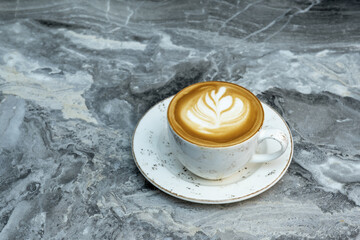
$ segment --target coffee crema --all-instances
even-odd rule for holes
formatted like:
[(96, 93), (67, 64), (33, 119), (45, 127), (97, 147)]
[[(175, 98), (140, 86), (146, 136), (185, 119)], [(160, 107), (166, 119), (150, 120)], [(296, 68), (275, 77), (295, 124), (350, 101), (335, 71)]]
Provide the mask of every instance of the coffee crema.
[(225, 147), (234, 145), (242, 142), (248, 139), (261, 129), (264, 119), (264, 113), (260, 102), (255, 95), (246, 89), (238, 85), (226, 82), (212, 81), (214, 82), (202, 82), (187, 87), (180, 91), (172, 100), (168, 109), (168, 118), (171, 128), (181, 137), (194, 144), (207, 147)]

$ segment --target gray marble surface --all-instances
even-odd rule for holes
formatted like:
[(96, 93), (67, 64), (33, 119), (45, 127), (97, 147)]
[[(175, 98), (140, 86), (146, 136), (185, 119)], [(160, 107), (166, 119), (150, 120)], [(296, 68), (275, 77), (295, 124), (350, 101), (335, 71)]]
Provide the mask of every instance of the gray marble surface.
[[(211, 0), (199, 1), (88, 1), (52, 0), (17, 1), (1, 0), (0, 6), (0, 239), (277, 239), (360, 239), (360, 1), (215, 1)], [(210, 80), (227, 80), (247, 87), (272, 106), (286, 119), (294, 135), (295, 147), (293, 162), (282, 180), (267, 192), (247, 201), (226, 205), (205, 205), (189, 203), (164, 194), (148, 183), (136, 168), (131, 151), (131, 138), (138, 120), (151, 106), (192, 83)]]

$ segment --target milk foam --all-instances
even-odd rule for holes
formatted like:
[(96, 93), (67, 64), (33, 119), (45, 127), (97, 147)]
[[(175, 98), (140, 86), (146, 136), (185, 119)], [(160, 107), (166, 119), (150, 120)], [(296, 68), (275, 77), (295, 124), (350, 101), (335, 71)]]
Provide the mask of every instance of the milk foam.
[(262, 107), (260, 101), (249, 91), (235, 84), (223, 82), (203, 82), (189, 86), (178, 93), (173, 99), (168, 108), (168, 118), (170, 125), (176, 133), (190, 142), (204, 146), (213, 146), (217, 147), (230, 146), (243, 141), (254, 135), (261, 127), (264, 117)]
[(231, 125), (236, 123), (239, 124), (238, 119), (244, 112), (244, 104), (240, 98), (234, 97), (226, 94), (226, 87), (220, 87), (218, 91), (212, 90), (210, 93), (206, 91), (205, 95), (199, 97), (198, 101), (195, 103), (197, 104), (187, 111), (187, 118), (194, 123), (199, 125), (200, 127), (199, 131), (205, 133), (210, 133), (209, 130)]

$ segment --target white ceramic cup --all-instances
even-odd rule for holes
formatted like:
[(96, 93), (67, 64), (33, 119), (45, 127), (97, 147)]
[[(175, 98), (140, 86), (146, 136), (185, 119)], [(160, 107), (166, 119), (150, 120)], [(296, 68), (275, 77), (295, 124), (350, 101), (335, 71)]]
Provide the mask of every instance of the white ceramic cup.
[[(190, 171), (196, 175), (206, 179), (217, 180), (228, 177), (239, 171), (249, 161), (257, 163), (269, 162), (278, 158), (284, 153), (288, 145), (288, 139), (286, 135), (283, 131), (276, 129), (263, 129), (262, 125), (259, 131), (247, 140), (238, 144), (226, 147), (206, 147), (194, 144), (184, 139), (175, 132), (168, 121), (169, 137), (171, 146), (176, 153), (176, 156), (181, 163)], [(276, 141), (281, 144), (281, 149), (273, 153), (265, 154), (255, 154), (258, 145), (266, 139), (271, 139)]]

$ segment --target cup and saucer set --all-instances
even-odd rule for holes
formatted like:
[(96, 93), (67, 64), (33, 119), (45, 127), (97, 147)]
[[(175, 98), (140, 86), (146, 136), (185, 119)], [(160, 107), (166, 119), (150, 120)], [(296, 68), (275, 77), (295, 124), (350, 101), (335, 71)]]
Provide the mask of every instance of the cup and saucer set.
[[(149, 182), (162, 191), (172, 196), (186, 201), (205, 204), (224, 204), (242, 201), (257, 196), (274, 186), (284, 175), (292, 160), (294, 144), (290, 130), (285, 121), (274, 109), (259, 100), (249, 91), (235, 84), (224, 82), (204, 82), (195, 84), (184, 89), (174, 96), (165, 99), (155, 105), (141, 118), (134, 132), (132, 146), (134, 160), (141, 173)], [(169, 104), (171, 111), (177, 111), (173, 106), (182, 98), (186, 100), (193, 90), (197, 94), (207, 88), (214, 89), (204, 99), (204, 106), (220, 103), (220, 98), (231, 99), (226, 94), (226, 89), (235, 88), (246, 94), (250, 94), (258, 103), (261, 113), (262, 120), (255, 132), (244, 140), (227, 146), (216, 147), (191, 141), (180, 130), (175, 129), (176, 125), (168, 116)], [(223, 103), (225, 107), (217, 109), (224, 109), (233, 106), (239, 108), (247, 106), (240, 101), (241, 105)], [(194, 109), (207, 112), (204, 107), (199, 106)], [(192, 113), (187, 115), (192, 119), (196, 119)], [(214, 99), (207, 104), (210, 98)], [(232, 109), (226, 111), (230, 114)], [(202, 112), (199, 116), (204, 117)], [(196, 103), (201, 104), (201, 100)], [(237, 109), (233, 109), (235, 114)], [(200, 120), (196, 123), (201, 124)]]

